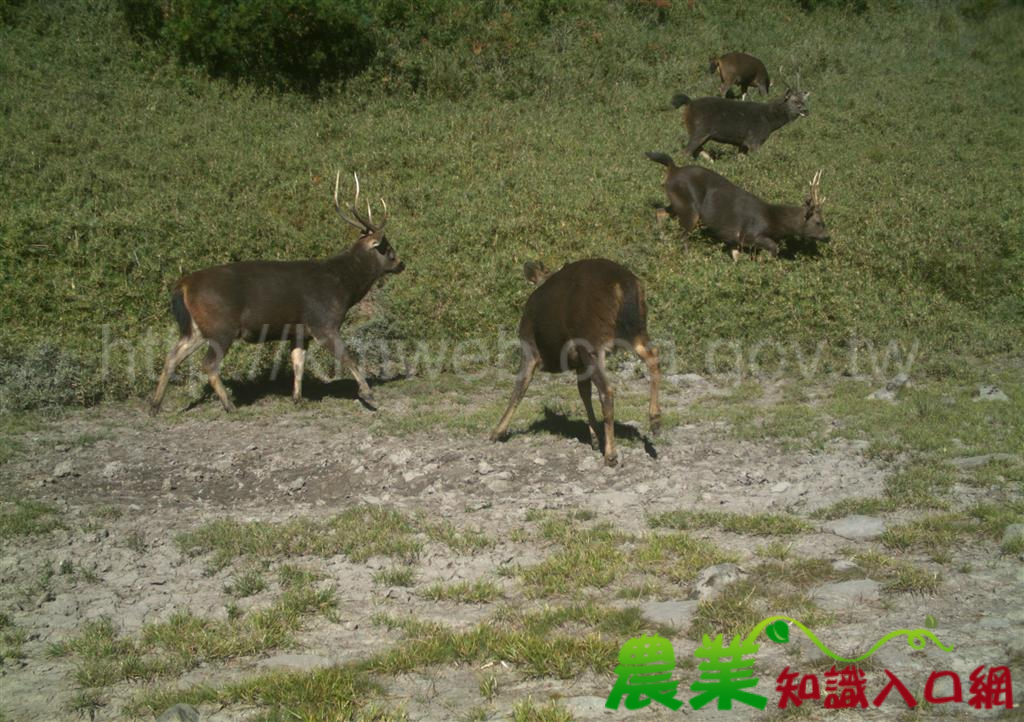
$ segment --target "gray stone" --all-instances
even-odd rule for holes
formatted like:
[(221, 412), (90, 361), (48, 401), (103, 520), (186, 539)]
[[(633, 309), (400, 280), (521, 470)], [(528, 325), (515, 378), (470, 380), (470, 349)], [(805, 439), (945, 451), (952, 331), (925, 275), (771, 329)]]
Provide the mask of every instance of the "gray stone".
[(72, 475), (73, 471), (73, 467), (70, 461), (66, 460), (60, 462), (54, 467), (53, 474), (54, 477), (60, 478)]
[(978, 393), (973, 399), (975, 401), (1000, 401), (1007, 402), (1011, 400), (1003, 391), (996, 387), (991, 385), (980, 385)]
[(588, 720), (594, 719), (601, 716), (613, 716), (617, 714), (621, 714), (622, 710), (618, 712), (609, 709), (605, 706), (606, 698), (591, 696), (580, 696), (578, 697), (563, 698), (561, 702), (572, 715), (573, 719)]
[(962, 470), (967, 470), (983, 466), (993, 461), (1000, 461), (1004, 460), (1014, 462), (1020, 458), (1016, 455), (1007, 453), (991, 453), (982, 455), (967, 457), (960, 457), (949, 460), (950, 464)]
[(871, 579), (859, 579), (827, 584), (815, 590), (812, 595), (814, 601), (826, 610), (836, 611), (857, 609), (866, 604), (878, 601), (881, 584)]
[(285, 482), (277, 485), (277, 488), (282, 491), (289, 493), (294, 493), (302, 490), (305, 486), (306, 482), (305, 478), (300, 476), (289, 482)]
[(839, 572), (844, 572), (858, 569), (858, 566), (853, 561), (845, 559), (839, 559), (832, 562), (832, 570)]
[(258, 663), (258, 667), (269, 669), (282, 669), (302, 671), (309, 671), (331, 666), (333, 662), (327, 657), (321, 655), (311, 654), (281, 653), (262, 660)]
[(718, 596), (724, 587), (742, 578), (746, 574), (734, 563), (723, 563), (703, 569), (698, 576), (692, 597), (702, 600), (711, 600)]
[(874, 539), (881, 535), (886, 529), (886, 522), (879, 518), (861, 515), (851, 515), (822, 525), (824, 529), (838, 536), (855, 541), (865, 541)]
[(124, 464), (119, 461), (112, 461), (105, 465), (101, 473), (103, 477), (108, 479), (116, 477), (123, 472)]
[(771, 493), (782, 493), (788, 490), (792, 486), (791, 482), (781, 481), (771, 487)]
[(653, 622), (670, 626), (685, 630), (688, 626), (699, 604), (698, 600), (687, 600), (683, 601), (655, 601), (646, 603), (640, 607), (642, 613), (645, 618)]
[(199, 712), (191, 705), (185, 704), (176, 704), (166, 710), (157, 718), (156, 722), (199, 722), (200, 718)]
[(1014, 523), (1009, 525), (1005, 528), (1001, 543), (1006, 544), (1015, 539), (1024, 537), (1024, 523)]
[(493, 470), (493, 466), (486, 461), (482, 460), (478, 463), (476, 471), (480, 475), (485, 475), (490, 474)]

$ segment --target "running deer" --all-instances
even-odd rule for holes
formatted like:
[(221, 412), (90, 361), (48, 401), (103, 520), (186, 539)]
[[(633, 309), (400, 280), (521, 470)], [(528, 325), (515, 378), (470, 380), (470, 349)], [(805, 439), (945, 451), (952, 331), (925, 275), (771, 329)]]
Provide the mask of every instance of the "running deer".
[(749, 87), (757, 87), (762, 95), (768, 95), (771, 83), (767, 70), (763, 62), (754, 56), (740, 52), (731, 52), (720, 56), (712, 56), (710, 60), (709, 73), (718, 75), (721, 81), (720, 94), (724, 97), (728, 97), (728, 93), (733, 85), (739, 85), (741, 90), (741, 99), (746, 99), (747, 92)]
[(614, 446), (614, 393), (605, 368), (605, 356), (619, 347), (630, 348), (646, 363), (650, 380), (649, 418), (652, 434), (661, 426), (658, 393), (660, 374), (657, 350), (651, 343), (646, 330), (646, 307), (644, 291), (638, 278), (624, 267), (606, 259), (588, 259), (566, 265), (552, 274), (540, 263), (527, 263), (523, 270), (528, 282), (538, 285), (527, 301), (519, 328), (522, 358), (511, 400), (490, 440), (496, 441), (504, 435), (514, 412), (524, 395), (537, 368), (550, 373), (572, 371), (576, 372), (578, 389), (586, 411), (591, 444), (596, 451), (600, 449), (592, 400), (592, 383), (597, 386), (604, 422), (604, 460), (611, 467), (619, 462)]
[(765, 103), (742, 103), (716, 97), (690, 98), (684, 94), (678, 94), (672, 98), (672, 105), (677, 108), (684, 106), (684, 123), (688, 132), (688, 142), (684, 151), (695, 159), (709, 140), (739, 147), (741, 153), (755, 151), (763, 145), (772, 133), (794, 120), (809, 113), (806, 101), (811, 93), (789, 89), (783, 98)]
[(235, 410), (219, 375), (220, 363), (236, 338), (249, 342), (290, 341), (294, 374), (293, 401), (300, 401), (306, 348), (311, 337), (324, 345), (356, 380), (360, 398), (371, 408), (374, 402), (368, 384), (340, 338), (339, 329), (349, 309), (361, 300), (383, 275), (402, 272), (405, 264), (399, 260), (383, 231), (387, 221), (387, 207), (382, 198), (385, 217), (375, 225), (368, 200), (365, 218), (359, 211), (359, 179), (355, 175), (355, 199), (346, 216), (338, 200), (340, 171), (334, 188), (334, 208), (343, 221), (359, 229), (359, 237), (346, 252), (323, 260), (238, 262), (212, 267), (186, 275), (177, 282), (171, 294), (171, 310), (181, 334), (170, 352), (151, 401), (151, 413), (158, 412), (169, 381), (178, 365), (206, 342), (209, 348), (201, 365), (226, 412)]
[(664, 186), (669, 203), (669, 214), (675, 216), (686, 233), (692, 232), (698, 222), (731, 248), (733, 260), (738, 260), (740, 249), (753, 247), (766, 250), (774, 256), (779, 251), (778, 241), (787, 238), (801, 238), (816, 241), (828, 241), (830, 237), (822, 217), (822, 207), (825, 200), (820, 194), (821, 169), (816, 173), (810, 183), (809, 195), (801, 206), (792, 206), (766, 203), (713, 171), (699, 166), (677, 167), (671, 157), (664, 153), (648, 152), (646, 157), (668, 168)]

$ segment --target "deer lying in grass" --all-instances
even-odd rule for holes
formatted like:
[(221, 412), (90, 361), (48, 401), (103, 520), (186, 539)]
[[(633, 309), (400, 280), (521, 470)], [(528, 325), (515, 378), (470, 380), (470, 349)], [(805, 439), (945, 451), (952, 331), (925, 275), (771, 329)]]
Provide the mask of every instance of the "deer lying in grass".
[(209, 347), (201, 365), (226, 412), (235, 409), (219, 376), (220, 363), (235, 339), (258, 343), (288, 339), (292, 344), (291, 359), (294, 371), (293, 401), (300, 401), (306, 348), (311, 336), (328, 349), (357, 382), (361, 399), (372, 408), (373, 398), (366, 381), (341, 341), (339, 329), (349, 309), (361, 300), (383, 275), (405, 270), (383, 231), (387, 221), (387, 206), (382, 222), (374, 225), (369, 201), (365, 218), (358, 212), (359, 184), (357, 175), (355, 199), (349, 210), (352, 219), (345, 215), (338, 201), (339, 173), (334, 187), (334, 207), (343, 221), (357, 228), (361, 234), (348, 250), (329, 259), (304, 261), (251, 261), (220, 265), (186, 275), (177, 282), (171, 294), (171, 309), (181, 334), (167, 358), (165, 366), (151, 400), (151, 413), (158, 412), (168, 383), (178, 365), (205, 342)]
[(717, 73), (721, 81), (720, 94), (725, 98), (733, 85), (739, 85), (741, 90), (741, 99), (746, 99), (747, 92), (749, 87), (757, 87), (762, 95), (768, 95), (771, 83), (767, 70), (763, 62), (754, 56), (740, 52), (731, 52), (720, 56), (712, 56), (710, 60), (709, 72), (713, 74)]
[(572, 371), (576, 372), (578, 389), (587, 413), (591, 444), (595, 450), (600, 448), (592, 402), (592, 383), (597, 386), (604, 420), (604, 460), (612, 467), (619, 461), (614, 446), (614, 393), (605, 369), (605, 356), (619, 347), (630, 348), (646, 363), (650, 380), (649, 416), (652, 434), (661, 426), (658, 390), (660, 375), (657, 351), (647, 336), (645, 295), (639, 279), (624, 267), (606, 259), (590, 259), (571, 263), (553, 274), (538, 263), (526, 263), (524, 272), (528, 281), (539, 286), (527, 301), (519, 328), (522, 356), (515, 386), (508, 407), (490, 438), (494, 442), (502, 437), (537, 368), (553, 373)]
[(731, 145), (738, 146), (741, 153), (755, 151), (763, 145), (772, 133), (792, 121), (808, 114), (806, 101), (810, 93), (789, 89), (783, 98), (766, 103), (740, 103), (717, 97), (690, 98), (684, 94), (673, 96), (672, 105), (677, 108), (686, 105), (684, 112), (684, 123), (689, 133), (685, 152), (695, 158), (709, 140)]
[(699, 222), (731, 249), (733, 260), (737, 261), (741, 248), (763, 249), (775, 256), (779, 251), (778, 241), (788, 238), (803, 238), (815, 241), (828, 241), (830, 237), (822, 217), (822, 209), (825, 199), (820, 196), (820, 169), (811, 181), (809, 195), (801, 206), (791, 206), (766, 203), (713, 171), (699, 166), (678, 167), (669, 155), (648, 151), (646, 157), (668, 168), (664, 185), (669, 203), (669, 214), (675, 216), (686, 233), (691, 232)]

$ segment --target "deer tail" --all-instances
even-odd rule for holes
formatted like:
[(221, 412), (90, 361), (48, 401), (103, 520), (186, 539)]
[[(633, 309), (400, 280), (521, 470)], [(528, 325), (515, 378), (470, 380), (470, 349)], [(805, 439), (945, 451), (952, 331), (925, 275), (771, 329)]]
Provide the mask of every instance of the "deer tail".
[(646, 152), (645, 154), (648, 159), (663, 165), (670, 169), (676, 168), (678, 167), (670, 156), (664, 153), (658, 152)]
[(690, 98), (686, 94), (680, 93), (673, 96), (671, 100), (671, 103), (674, 108), (678, 108), (690, 102)]
[(186, 337), (191, 336), (192, 328), (192, 317), (185, 303), (184, 296), (184, 290), (181, 286), (177, 286), (172, 293), (170, 306), (172, 314), (179, 328), (182, 337)]

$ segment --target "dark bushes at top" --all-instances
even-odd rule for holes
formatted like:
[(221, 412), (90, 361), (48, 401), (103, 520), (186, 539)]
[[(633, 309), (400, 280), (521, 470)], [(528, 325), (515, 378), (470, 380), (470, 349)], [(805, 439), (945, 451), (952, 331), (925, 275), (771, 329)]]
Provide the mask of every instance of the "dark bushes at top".
[(354, 76), (368, 65), (377, 51), (369, 20), (356, 4), (339, 0), (120, 0), (121, 9), (131, 30), (137, 34), (167, 43), (182, 61), (202, 65), (213, 75), (238, 80), (242, 79), (277, 88), (315, 93), (324, 86)]

